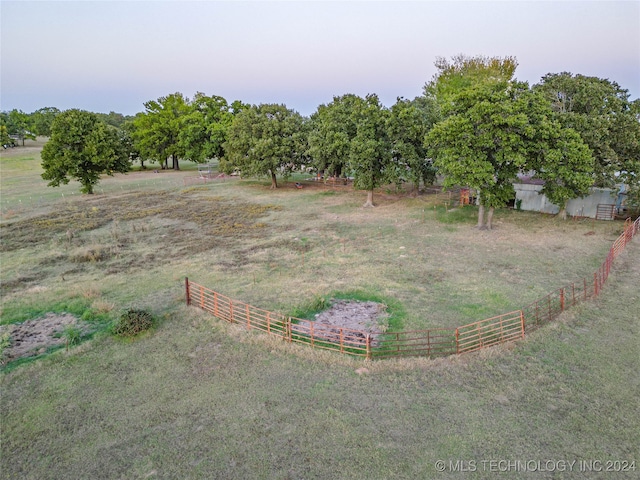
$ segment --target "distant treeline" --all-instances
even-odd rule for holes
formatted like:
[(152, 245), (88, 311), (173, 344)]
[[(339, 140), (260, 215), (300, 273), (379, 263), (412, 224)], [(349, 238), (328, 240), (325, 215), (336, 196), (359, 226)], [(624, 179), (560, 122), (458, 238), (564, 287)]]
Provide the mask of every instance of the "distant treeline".
[[(369, 192), (367, 205), (373, 205), (373, 190), (381, 185), (412, 182), (419, 188), (442, 176), (445, 186), (464, 185), (479, 191), (481, 214), (487, 207), (489, 227), (493, 210), (513, 198), (513, 182), (519, 173), (526, 173), (544, 181), (543, 194), (562, 209), (569, 199), (586, 195), (590, 187), (626, 184), (629, 201), (637, 203), (640, 196), (640, 100), (630, 100), (628, 92), (613, 81), (565, 72), (547, 74), (533, 87), (514, 78), (517, 65), (515, 57), (468, 57), (461, 55), (450, 60), (441, 58), (436, 61), (437, 74), (424, 86), (423, 95), (411, 100), (399, 98), (391, 108), (383, 106), (375, 93), (362, 97), (351, 94), (335, 96), (332, 102), (321, 105), (307, 118), (281, 104), (250, 105), (199, 92), (191, 99), (178, 92), (144, 103), (145, 110), (133, 116), (44, 108), (29, 114), (16, 110), (1, 113), (2, 144), (15, 143), (41, 134), (60, 144), (43, 152), (44, 175), (53, 186), (68, 181), (68, 174), (84, 183), (84, 191), (92, 191), (85, 183), (95, 180), (78, 178), (71, 163), (88, 161), (83, 155), (108, 155), (112, 163), (94, 158), (95, 170), (104, 173), (127, 170), (134, 163), (156, 163), (163, 168), (180, 169), (180, 159), (201, 163), (217, 159), (224, 172), (239, 172), (244, 176), (268, 176), (276, 189), (278, 176), (286, 176), (301, 169), (313, 169), (322, 177), (353, 177), (355, 187)], [(71, 132), (82, 132), (73, 145), (92, 135), (92, 147), (61, 163), (55, 157), (63, 154)], [(117, 147), (102, 145), (106, 140), (120, 143)]]

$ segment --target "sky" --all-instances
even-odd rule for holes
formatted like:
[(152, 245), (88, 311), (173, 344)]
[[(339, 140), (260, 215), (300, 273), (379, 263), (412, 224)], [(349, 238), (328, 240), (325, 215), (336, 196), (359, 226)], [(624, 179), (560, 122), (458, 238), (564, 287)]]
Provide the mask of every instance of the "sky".
[(0, 111), (16, 109), (29, 113), (43, 107), (74, 108), (106, 113), (113, 111), (131, 116), (144, 110), (144, 103), (179, 91), (191, 99), (197, 91), (251, 104), (278, 103), (309, 116), (322, 104), (330, 103), (335, 95), (377, 93), (384, 105), (391, 106), (398, 97), (413, 98), (422, 94), (424, 85), (434, 77), (436, 58), (458, 55), (515, 56), (519, 63), (515, 77), (534, 85), (547, 73), (568, 72), (611, 79), (630, 92), (631, 100), (640, 97), (640, 1), (372, 1), (141, 1), (0, 1)]

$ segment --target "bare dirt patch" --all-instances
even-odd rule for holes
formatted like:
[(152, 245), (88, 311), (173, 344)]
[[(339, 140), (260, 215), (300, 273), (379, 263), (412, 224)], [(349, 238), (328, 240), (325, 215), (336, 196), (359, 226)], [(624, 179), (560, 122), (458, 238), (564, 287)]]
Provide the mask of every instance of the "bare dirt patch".
[(387, 325), (386, 319), (390, 316), (386, 311), (386, 305), (372, 301), (338, 300), (333, 302), (330, 308), (317, 314), (314, 321), (301, 321), (301, 325), (307, 328), (313, 324), (315, 337), (333, 341), (341, 328), (361, 332), (363, 341), (369, 334), (375, 345), (378, 336), (386, 331)]
[(9, 345), (3, 352), (5, 361), (11, 361), (19, 358), (33, 356), (45, 353), (51, 347), (65, 345), (66, 339), (63, 333), (67, 327), (75, 327), (79, 329), (82, 335), (88, 333), (90, 329), (88, 324), (79, 320), (74, 316), (66, 313), (62, 314), (50, 313), (41, 318), (29, 320), (21, 323), (0, 326), (0, 334), (9, 333)]

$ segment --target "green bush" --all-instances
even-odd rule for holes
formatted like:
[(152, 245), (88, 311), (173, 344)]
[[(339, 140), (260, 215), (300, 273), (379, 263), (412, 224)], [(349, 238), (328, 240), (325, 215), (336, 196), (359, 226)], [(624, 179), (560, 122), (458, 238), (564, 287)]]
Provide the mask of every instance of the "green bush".
[(136, 335), (151, 328), (153, 325), (153, 316), (148, 312), (144, 310), (130, 309), (123, 313), (112, 330), (115, 335), (128, 337)]

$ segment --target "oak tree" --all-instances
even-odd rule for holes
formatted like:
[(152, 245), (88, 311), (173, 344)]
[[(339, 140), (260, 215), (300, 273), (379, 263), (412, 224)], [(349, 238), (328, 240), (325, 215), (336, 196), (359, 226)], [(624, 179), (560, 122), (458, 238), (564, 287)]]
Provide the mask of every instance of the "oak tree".
[(351, 116), (356, 127), (356, 133), (350, 143), (349, 156), (349, 167), (354, 176), (354, 188), (367, 191), (367, 199), (363, 207), (374, 207), (373, 196), (374, 189), (388, 183), (396, 182), (398, 178), (398, 171), (393, 162), (391, 151), (391, 142), (388, 133), (387, 123), (389, 116), (389, 111), (384, 108), (375, 94), (370, 94), (364, 99), (356, 103)]
[(436, 178), (436, 171), (432, 161), (428, 156), (424, 141), (425, 136), (437, 121), (439, 116), (437, 105), (433, 98), (419, 97), (411, 101), (403, 98), (398, 98), (395, 104), (391, 107), (387, 122), (387, 127), (392, 151), (393, 163), (398, 170), (396, 177), (401, 180), (410, 179), (419, 189), (421, 182), (425, 185), (432, 185)]
[(225, 152), (219, 166), (227, 173), (238, 171), (244, 176), (252, 177), (265, 175), (271, 178), (271, 188), (277, 188), (277, 174), (287, 177), (300, 166), (307, 149), (303, 117), (295, 111), (288, 109), (285, 105), (275, 104), (263, 104), (242, 109), (234, 118), (227, 133), (227, 139), (223, 146)]
[(179, 171), (179, 159), (184, 158), (185, 152), (184, 144), (180, 142), (180, 134), (184, 118), (189, 113), (188, 98), (177, 92), (145, 103), (145, 112), (137, 114), (133, 121), (134, 128), (133, 137), (136, 147), (142, 158), (159, 162), (163, 169), (168, 167), (168, 158), (172, 158), (172, 168)]
[(95, 114), (77, 109), (71, 109), (58, 114), (52, 123), (50, 140), (45, 144), (41, 153), (43, 171), (42, 178), (49, 181), (48, 186), (56, 186), (69, 183), (70, 179), (74, 179), (81, 183), (81, 193), (92, 194), (94, 187), (99, 181), (101, 174), (113, 175), (114, 172), (125, 173), (130, 169), (129, 154), (119, 138), (115, 129), (101, 122)]
[(639, 100), (631, 101), (628, 91), (615, 82), (605, 79), (566, 72), (546, 74), (533, 88), (543, 94), (553, 110), (557, 119), (562, 125), (576, 130), (593, 154), (594, 184), (601, 187), (612, 187), (616, 184), (625, 183), (632, 198), (635, 191), (640, 192), (640, 131)]

